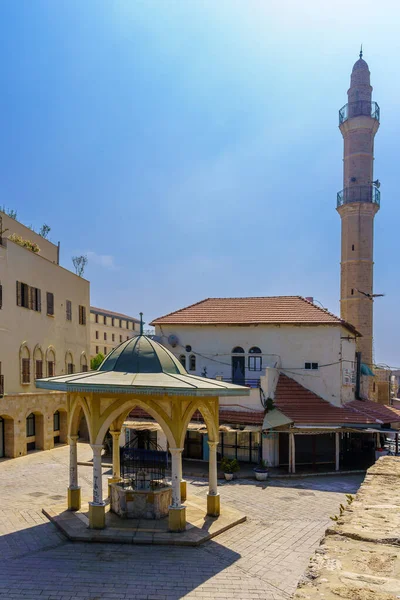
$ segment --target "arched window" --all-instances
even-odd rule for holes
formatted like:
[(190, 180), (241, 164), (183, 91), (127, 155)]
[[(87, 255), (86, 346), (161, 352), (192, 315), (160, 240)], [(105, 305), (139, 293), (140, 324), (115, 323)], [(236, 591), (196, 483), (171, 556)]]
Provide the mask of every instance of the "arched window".
[(33, 355), (34, 361), (35, 375), (35, 379), (41, 379), (43, 376), (43, 353), (41, 348), (38, 344), (34, 350), (34, 357)]
[(26, 419), (26, 436), (28, 437), (35, 436), (35, 416), (32, 412)]
[(253, 347), (249, 349), (248, 366), (249, 371), (261, 371), (262, 369), (262, 360), (261, 351), (259, 347)]
[(182, 355), (179, 356), (179, 360), (183, 367), (186, 369), (186, 356), (182, 354)]
[(53, 430), (55, 431), (59, 431), (60, 429), (60, 412), (58, 411), (56, 411), (53, 416)]
[(20, 347), (20, 357), (21, 379), (21, 384), (29, 384), (31, 380), (31, 372), (30, 353), (28, 348), (25, 344)]
[(81, 372), (85, 372), (88, 371), (87, 357), (86, 356), (85, 352), (84, 351), (81, 355), (80, 360), (80, 370)]
[(195, 371), (196, 369), (196, 356), (192, 354), (189, 357), (189, 370), (191, 371)]
[(56, 375), (55, 369), (56, 361), (55, 352), (52, 346), (49, 346), (46, 352), (47, 377), (52, 377)]
[(72, 352), (68, 351), (66, 353), (65, 361), (66, 373), (69, 374), (73, 374), (75, 371), (75, 366), (73, 362)]
[(236, 346), (238, 347), (234, 347), (232, 351), (233, 354), (239, 354), (244, 353), (244, 349), (242, 347)]

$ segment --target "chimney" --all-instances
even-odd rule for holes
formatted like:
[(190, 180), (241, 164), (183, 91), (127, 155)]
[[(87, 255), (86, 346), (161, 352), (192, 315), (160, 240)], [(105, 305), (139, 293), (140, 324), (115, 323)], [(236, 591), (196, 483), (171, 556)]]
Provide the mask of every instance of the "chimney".
[(305, 297), (305, 301), (306, 300), (311, 303), (314, 303), (314, 298), (312, 297)]

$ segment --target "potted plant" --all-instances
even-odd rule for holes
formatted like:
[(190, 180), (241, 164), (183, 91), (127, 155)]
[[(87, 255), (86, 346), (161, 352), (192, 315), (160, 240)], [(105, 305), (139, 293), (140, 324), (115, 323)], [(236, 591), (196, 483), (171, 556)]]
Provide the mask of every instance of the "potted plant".
[(268, 477), (268, 462), (262, 459), (261, 459), (259, 463), (255, 469), (254, 467), (255, 476), (258, 481), (266, 481)]
[(225, 478), (228, 482), (229, 481), (233, 479), (233, 475), (240, 470), (240, 466), (236, 458), (231, 460), (227, 458), (223, 458), (221, 462), (221, 467), (224, 473)]

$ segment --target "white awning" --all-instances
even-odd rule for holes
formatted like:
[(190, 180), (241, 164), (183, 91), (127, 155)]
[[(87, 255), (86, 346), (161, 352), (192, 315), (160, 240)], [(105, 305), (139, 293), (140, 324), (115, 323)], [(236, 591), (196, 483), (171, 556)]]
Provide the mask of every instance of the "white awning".
[[(141, 431), (145, 430), (154, 431), (162, 431), (162, 427), (155, 421), (143, 419), (129, 419), (124, 422), (125, 428)], [(261, 426), (247, 425), (242, 428), (234, 427), (229, 424), (221, 424), (218, 431), (225, 432), (261, 432)], [(208, 433), (206, 424), (202, 422), (190, 422), (188, 425), (188, 431), (197, 431), (202, 434), (206, 434)]]

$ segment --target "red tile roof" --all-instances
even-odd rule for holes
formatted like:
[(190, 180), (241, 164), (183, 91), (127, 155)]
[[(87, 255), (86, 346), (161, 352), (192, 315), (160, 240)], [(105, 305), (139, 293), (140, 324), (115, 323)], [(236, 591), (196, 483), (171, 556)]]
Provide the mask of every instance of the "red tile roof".
[[(355, 401), (350, 403), (343, 407), (337, 407), (332, 405), (294, 380), (281, 373), (276, 388), (274, 402), (275, 406), (296, 424), (326, 424), (339, 425), (362, 424), (378, 424), (377, 418), (364, 412), (362, 408), (364, 402), (360, 401)], [(355, 402), (357, 406), (357, 410), (352, 406)]]
[(354, 327), (326, 310), (319, 307), (300, 296), (279, 296), (275, 297), (216, 298), (209, 298), (192, 305), (153, 320), (149, 325), (176, 324), (199, 325), (214, 324), (296, 324), (319, 325), (341, 325), (355, 332)]
[(400, 412), (399, 408), (392, 406), (391, 407), (374, 402), (370, 400), (365, 400), (361, 401), (355, 400), (351, 402), (346, 404), (345, 406), (355, 410), (360, 411), (360, 410), (364, 413), (385, 423), (392, 423), (400, 421)]
[[(262, 425), (264, 417), (264, 411), (228, 410), (221, 406), (219, 412), (219, 418), (220, 424), (247, 424)], [(146, 411), (138, 407), (134, 408), (129, 415), (132, 418), (148, 418), (153, 420)], [(200, 412), (196, 411), (192, 417), (192, 421), (198, 421), (203, 422), (204, 420)]]

